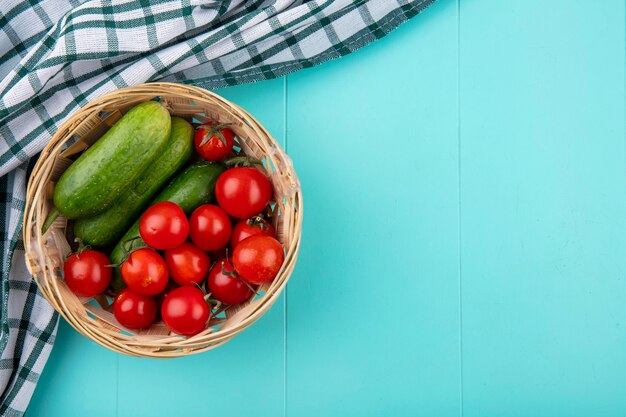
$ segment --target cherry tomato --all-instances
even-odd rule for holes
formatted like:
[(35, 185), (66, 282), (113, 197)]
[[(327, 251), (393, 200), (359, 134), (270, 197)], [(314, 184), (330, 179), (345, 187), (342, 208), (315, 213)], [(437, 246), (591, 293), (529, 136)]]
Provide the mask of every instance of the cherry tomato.
[(284, 251), (282, 245), (275, 239), (271, 237), (262, 235), (256, 235), (248, 238), (239, 243), (234, 250), (232, 260), (235, 269), (243, 279), (250, 283), (259, 284), (272, 281), (277, 274), (284, 260)]
[(157, 309), (155, 300), (151, 297), (139, 294), (127, 288), (121, 291), (115, 299), (113, 306), (113, 311), (116, 318), (124, 327), (131, 329), (141, 329), (150, 326), (156, 317)]
[(210, 309), (207, 303), (204, 299), (204, 295), (202, 291), (196, 287), (192, 286), (185, 286), (172, 290), (166, 297), (161, 308), (161, 315), (166, 325), (174, 332), (183, 335), (190, 336), (199, 333), (205, 329), (210, 315)]
[(112, 275), (112, 268), (107, 266), (110, 262), (107, 256), (100, 252), (93, 250), (85, 250), (79, 253), (75, 253), (68, 257), (64, 266), (64, 275), (65, 281), (68, 286), (76, 295), (86, 297), (92, 297), (105, 291), (111, 281)]
[(168, 271), (166, 263), (160, 255), (154, 250), (147, 248), (142, 248), (134, 251), (130, 254), (127, 260), (122, 263), (121, 268), (122, 277), (128, 287), (135, 292), (142, 295), (155, 295), (163, 291), (166, 287), (168, 283)]
[(219, 206), (207, 204), (199, 207), (193, 212), (190, 218), (190, 233), (191, 239), (196, 246), (206, 251), (211, 251), (220, 249), (228, 244), (230, 237), (232, 228), (230, 218)]
[(210, 267), (210, 259), (209, 255), (191, 243), (185, 242), (176, 248), (169, 250), (165, 252), (165, 259), (171, 278), (180, 285), (194, 285), (202, 282), (207, 275)]
[(245, 220), (241, 220), (235, 224), (232, 231), (231, 238), (231, 244), (232, 248), (236, 247), (238, 243), (247, 238), (254, 235), (263, 235), (275, 237), (275, 230), (271, 224), (259, 216)]
[(141, 237), (149, 246), (159, 250), (165, 250), (172, 249), (182, 244), (187, 238), (189, 231), (189, 224), (183, 210), (175, 203), (168, 201), (164, 201), (155, 204), (146, 210), (140, 220), (139, 229)]
[(223, 208), (225, 212), (234, 217), (241, 219), (249, 218), (260, 214), (268, 204), (273, 192), (272, 186), (268, 177), (258, 169), (249, 167), (240, 167), (227, 170), (220, 175), (217, 181), (215, 192), (218, 203)]
[(248, 284), (244, 283), (241, 278), (237, 277), (233, 267), (227, 258), (225, 258), (215, 263), (210, 272), (207, 281), (209, 290), (215, 299), (227, 305), (239, 304), (247, 300), (253, 293)]
[(217, 124), (210, 122), (196, 128), (194, 139), (194, 144), (197, 151), (203, 159), (210, 161), (219, 161), (225, 159), (231, 151), (234, 145), (234, 134), (229, 128), (225, 128), (223, 124)]

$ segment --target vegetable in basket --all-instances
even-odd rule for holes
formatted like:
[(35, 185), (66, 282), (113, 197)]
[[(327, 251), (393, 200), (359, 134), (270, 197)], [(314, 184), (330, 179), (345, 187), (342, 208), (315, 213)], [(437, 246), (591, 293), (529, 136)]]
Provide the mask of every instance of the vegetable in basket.
[[(225, 168), (222, 164), (202, 161), (191, 165), (174, 178), (170, 184), (157, 196), (153, 203), (164, 201), (170, 201), (179, 205), (186, 214), (190, 214), (194, 209), (213, 200), (216, 181)], [(120, 240), (111, 253), (110, 258), (112, 263), (118, 264), (125, 258), (125, 250), (130, 251), (145, 244), (139, 235), (139, 220), (137, 220)], [(116, 292), (125, 286), (119, 268), (115, 268), (113, 280), (111, 286)]]
[(74, 224), (74, 234), (82, 240), (85, 244), (97, 247), (102, 247), (115, 243), (161, 187), (190, 159), (193, 151), (193, 139), (194, 131), (192, 126), (182, 118), (171, 117), (171, 132), (168, 143), (162, 153), (141, 175), (132, 188), (128, 190), (105, 211), (93, 217), (78, 219)]
[(137, 105), (130, 110), (95, 143), (80, 156), (62, 175), (55, 187), (53, 198), (56, 209), (67, 218), (73, 219), (95, 215), (104, 211), (122, 195), (127, 192), (129, 188), (166, 148), (171, 128), (171, 119), (167, 110), (157, 102), (149, 101)]
[(181, 335), (190, 336), (194, 335), (206, 329), (208, 321), (210, 317), (210, 309), (204, 297), (204, 293), (198, 288), (194, 286), (185, 286), (172, 290), (166, 297), (161, 307), (161, 313), (163, 320), (168, 327), (174, 332)]

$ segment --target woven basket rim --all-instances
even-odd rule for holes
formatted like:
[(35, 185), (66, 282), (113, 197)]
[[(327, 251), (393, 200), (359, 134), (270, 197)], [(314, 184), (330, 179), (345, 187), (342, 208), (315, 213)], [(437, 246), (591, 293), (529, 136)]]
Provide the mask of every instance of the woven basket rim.
[[(244, 109), (215, 93), (190, 85), (160, 82), (136, 85), (112, 91), (94, 99), (71, 114), (55, 133), (42, 151), (28, 180), (23, 232), (27, 268), (35, 280), (44, 297), (69, 324), (86, 337), (109, 349), (126, 355), (155, 358), (179, 357), (202, 352), (224, 344), (260, 318), (278, 298), (284, 289), (296, 263), (300, 246), (303, 216), (303, 200), (299, 181), (291, 160), (265, 127)], [(272, 283), (264, 287), (265, 293), (243, 306), (233, 307), (231, 315), (214, 331), (215, 324), (196, 336), (185, 338), (175, 335), (123, 334), (119, 327), (94, 314), (94, 310), (68, 290), (61, 278), (64, 242), (64, 222), (48, 231), (44, 238), (41, 234), (41, 227), (50, 204), (48, 196), (51, 178), (63, 159), (60, 155), (65, 144), (74, 136), (81, 138), (95, 129), (90, 122), (105, 123), (98, 116), (110, 111), (118, 111), (160, 96), (163, 103), (172, 113), (198, 117), (202, 114), (213, 114), (233, 120), (238, 124), (232, 128), (242, 132), (242, 147), (245, 152), (266, 159), (265, 167), (275, 188), (278, 231), (279, 239), (286, 249), (285, 260), (277, 276)]]

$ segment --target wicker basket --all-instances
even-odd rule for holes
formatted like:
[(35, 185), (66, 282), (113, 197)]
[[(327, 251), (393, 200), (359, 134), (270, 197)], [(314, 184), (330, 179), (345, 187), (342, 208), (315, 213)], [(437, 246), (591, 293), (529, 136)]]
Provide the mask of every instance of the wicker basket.
[[(302, 198), (299, 182), (290, 159), (263, 126), (243, 109), (219, 96), (197, 87), (168, 83), (151, 83), (118, 90), (107, 94), (93, 101), (70, 117), (60, 128), (42, 152), (29, 180), (23, 231), (27, 266), (45, 297), (58, 312), (80, 333), (111, 350), (133, 356), (161, 358), (177, 357), (209, 350), (225, 343), (254, 322), (266, 312), (280, 295), (294, 267), (299, 249), (303, 214)], [(41, 233), (43, 222), (52, 207), (51, 198), (55, 182), (72, 161), (72, 157), (83, 151), (93, 143), (133, 105), (159, 97), (171, 114), (200, 122), (211, 120), (230, 123), (239, 141), (242, 152), (263, 160), (265, 169), (273, 183), (275, 195), (271, 219), (275, 227), (278, 239), (284, 246), (286, 253), (284, 264), (274, 281), (261, 287), (258, 295), (242, 304), (215, 311), (206, 330), (192, 337), (187, 338), (171, 333), (161, 321), (145, 330), (133, 331), (121, 327), (112, 313), (111, 298), (101, 295), (91, 299), (78, 297), (71, 292), (62, 278), (62, 265), (70, 252), (68, 219), (58, 218), (43, 237)]]

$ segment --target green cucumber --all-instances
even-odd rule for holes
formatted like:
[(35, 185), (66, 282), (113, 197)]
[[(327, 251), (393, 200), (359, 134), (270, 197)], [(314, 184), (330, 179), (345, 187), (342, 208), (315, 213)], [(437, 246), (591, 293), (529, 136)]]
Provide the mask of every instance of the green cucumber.
[(171, 117), (171, 133), (167, 146), (159, 157), (145, 170), (131, 189), (126, 192), (107, 209), (103, 212), (93, 217), (77, 219), (74, 224), (74, 235), (82, 240), (84, 244), (96, 247), (106, 246), (115, 243), (155, 194), (190, 158), (192, 154), (194, 129), (187, 121), (178, 117)]
[[(152, 204), (164, 201), (171, 201), (179, 205), (187, 215), (201, 205), (213, 202), (215, 185), (218, 177), (225, 170), (225, 166), (219, 163), (211, 163), (203, 160), (188, 167), (176, 177), (172, 181), (155, 199)], [(139, 218), (134, 223), (113, 249), (110, 255), (111, 264), (119, 264), (123, 261), (125, 254), (145, 244), (139, 235)], [(118, 291), (125, 287), (119, 268), (115, 267), (111, 286), (114, 291)]]
[(162, 154), (170, 135), (171, 119), (167, 110), (157, 102), (149, 101), (137, 105), (130, 110), (72, 164), (63, 174), (56, 185), (53, 197), (55, 207), (64, 216), (71, 219), (92, 216), (104, 211), (134, 184), (139, 177), (158, 156)]

